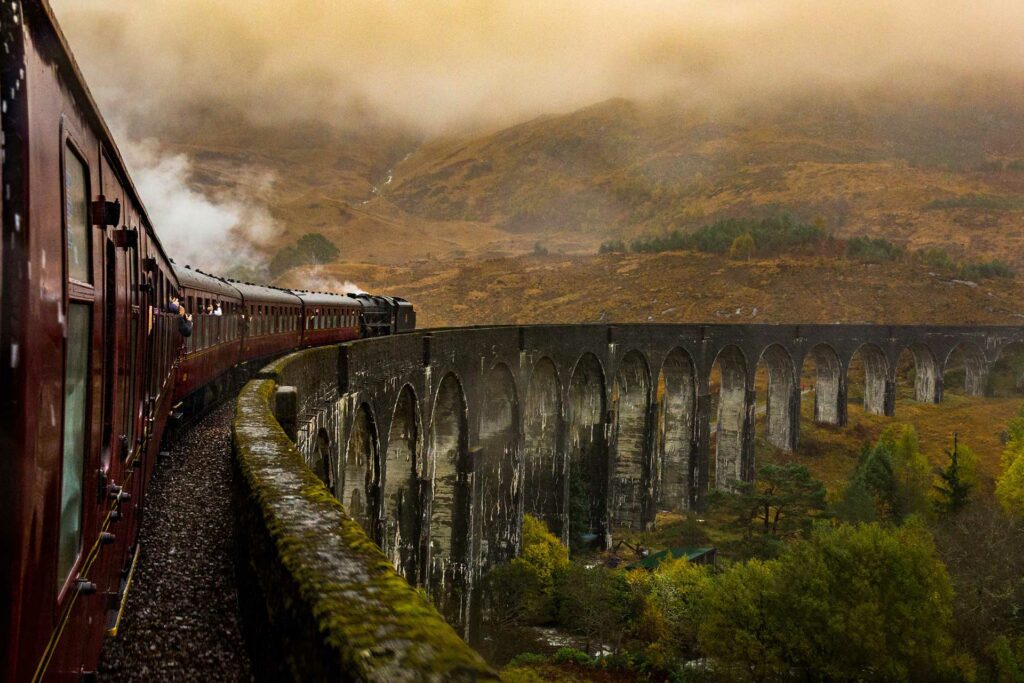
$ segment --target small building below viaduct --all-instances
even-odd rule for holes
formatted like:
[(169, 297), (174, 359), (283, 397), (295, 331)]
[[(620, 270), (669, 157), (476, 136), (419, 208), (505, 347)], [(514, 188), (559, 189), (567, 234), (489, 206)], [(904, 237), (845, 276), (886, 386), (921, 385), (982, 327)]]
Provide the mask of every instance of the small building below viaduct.
[(897, 360), (909, 349), (915, 367), (913, 392), (918, 402), (941, 402), (947, 367), (955, 354), (967, 393), (982, 394), (988, 371), (1008, 344), (1024, 342), (1024, 328), (848, 325), (635, 325), (522, 326), (429, 330), (344, 344), (313, 366), (295, 368), (277, 381), (298, 389), (279, 389), (276, 414), (314, 470), (411, 584), (424, 586), (447, 615), (465, 615), (472, 587), (483, 570), (518, 554), (524, 512), (542, 519), (564, 540), (587, 538), (608, 544), (616, 528), (651, 526), (659, 510), (700, 508), (708, 491), (755, 477), (758, 391), (754, 382), (758, 365), (766, 367), (764, 438), (777, 448), (794, 450), (800, 439), (801, 376), (810, 371), (817, 423), (846, 424), (848, 372), (855, 356), (863, 369), (864, 410), (890, 416), (896, 412)]

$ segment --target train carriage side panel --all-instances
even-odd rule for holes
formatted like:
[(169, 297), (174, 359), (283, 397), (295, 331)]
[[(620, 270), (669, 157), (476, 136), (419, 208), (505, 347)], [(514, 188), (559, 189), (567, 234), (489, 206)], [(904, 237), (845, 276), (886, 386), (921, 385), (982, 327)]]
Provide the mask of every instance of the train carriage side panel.
[(358, 300), (345, 295), (320, 292), (312, 292), (301, 290), (292, 290), (302, 301), (304, 310), (302, 320), (302, 345), (306, 346), (338, 343), (360, 337), (360, 319), (362, 308)]
[(300, 345), (301, 333), (302, 300), (289, 291), (267, 286), (228, 280), (241, 294), (244, 308), (243, 341), (241, 360), (246, 363), (270, 358), (296, 348)]
[[(136, 531), (139, 498), (119, 495), (137, 489), (143, 475), (112, 450), (107, 420), (123, 400), (117, 385), (104, 377), (133, 330), (141, 331), (142, 317), (135, 317), (135, 327), (120, 324), (148, 293), (137, 276), (134, 293), (121, 273), (137, 273), (142, 255), (164, 258), (155, 237), (144, 224), (144, 215), (111, 140), (84, 86), (46, 3), (3, 3), (4, 37), (3, 91), (18, 97), (5, 105), (3, 182), (13, 190), (4, 203), (3, 299), (4, 399), (11, 409), (4, 414), (5, 462), (2, 479), (11, 505), (2, 522), (4, 579), (13, 600), (5, 601), (0, 624), (8, 635), (0, 651), (0, 678), (26, 679), (38, 674), (74, 676), (95, 669), (111, 596), (117, 597), (119, 574)], [(156, 424), (146, 392), (137, 388), (127, 410), (136, 425)], [(109, 184), (111, 197), (119, 201), (119, 221), (94, 206)], [(139, 367), (148, 365), (151, 344), (138, 334), (133, 347)], [(101, 532), (113, 533), (114, 543), (99, 542)], [(108, 310), (114, 310), (114, 323), (108, 327)], [(113, 257), (106, 249), (110, 241), (116, 243)]]
[[(201, 271), (175, 265), (174, 269), (179, 283), (180, 304), (188, 314), (192, 314), (192, 336), (184, 339), (178, 336), (179, 347), (183, 352), (180, 359), (173, 400), (179, 401), (191, 395), (200, 388), (222, 379), (241, 360), (242, 342), (243, 298), (238, 288), (226, 281)], [(215, 315), (209, 310), (220, 305), (221, 315)]]

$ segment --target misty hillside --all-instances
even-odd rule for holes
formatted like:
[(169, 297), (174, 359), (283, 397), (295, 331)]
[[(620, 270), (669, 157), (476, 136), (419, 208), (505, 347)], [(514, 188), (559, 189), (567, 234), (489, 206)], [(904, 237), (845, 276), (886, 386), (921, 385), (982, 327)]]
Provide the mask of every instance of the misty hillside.
[(740, 111), (717, 112), (613, 99), (566, 115), (544, 116), (498, 131), (466, 137), (424, 140), (395, 129), (360, 127), (357, 133), (324, 124), (250, 125), (243, 116), (206, 116), (199, 127), (166, 131), (171, 148), (194, 158), (193, 182), (208, 192), (239, 177), (239, 168), (271, 173), (273, 192), (262, 198), (283, 229), (268, 252), (306, 232), (320, 232), (343, 246), (341, 259), (400, 263), (409, 258), (523, 253), (539, 241), (552, 250), (589, 254), (604, 240), (696, 228), (726, 217), (762, 217), (787, 213), (822, 226), (835, 237), (879, 236), (913, 249), (939, 245), (957, 258), (1000, 259), (1024, 266), (1024, 89), (963, 86), (921, 101), (911, 95), (880, 91), (855, 97), (809, 98)]
[(697, 227), (723, 217), (764, 216), (787, 211), (807, 221), (820, 220), (838, 236), (881, 235), (916, 248), (929, 245), (968, 249), (979, 255), (1006, 257), (1006, 250), (1024, 245), (1024, 95), (1014, 100), (996, 94), (976, 91), (922, 103), (893, 95), (833, 101), (808, 100), (777, 107), (722, 115), (613, 100), (563, 116), (545, 117), (477, 139), (427, 143), (396, 168), (395, 180), (385, 196), (408, 213), (435, 219), (466, 219), (492, 223), (514, 232), (582, 231), (607, 238)]

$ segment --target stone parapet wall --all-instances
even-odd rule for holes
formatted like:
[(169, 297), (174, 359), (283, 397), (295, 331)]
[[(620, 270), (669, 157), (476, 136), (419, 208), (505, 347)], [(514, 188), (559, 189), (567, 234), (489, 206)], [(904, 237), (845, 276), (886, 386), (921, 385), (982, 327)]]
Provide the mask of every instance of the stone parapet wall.
[[(729, 489), (756, 476), (758, 434), (775, 448), (792, 451), (799, 445), (803, 393), (813, 393), (815, 422), (845, 426), (850, 384), (862, 386), (864, 411), (891, 416), (896, 414), (900, 359), (914, 365), (913, 393), (917, 402), (939, 403), (949, 370), (962, 374), (966, 393), (982, 394), (989, 370), (1009, 344), (1024, 342), (1024, 326), (755, 325), (668, 325), (626, 324), (507, 326), (425, 330), (297, 352), (267, 367), (262, 376), (289, 390), (265, 398), (298, 446), (306, 463), (348, 513), (347, 519), (376, 543), (396, 573), (427, 592), (444, 615), (463, 635), (473, 630), (483, 574), (519, 553), (523, 515), (539, 517), (567, 544), (609, 545), (623, 529), (650, 528), (659, 510), (701, 509), (711, 488)], [(759, 420), (758, 403), (763, 399), (764, 420)]]
[[(274, 417), (272, 404), (277, 385), (274, 379), (258, 379), (248, 383), (239, 396), (232, 432), (241, 555), (238, 566), (249, 626), (264, 677), (303, 680), (423, 681), (496, 679), (484, 661), (455, 632), (428, 601), (396, 573), (384, 555), (312, 471)], [(294, 365), (308, 363), (319, 368), (336, 348), (297, 353), (272, 365), (271, 374), (309, 389), (317, 386), (316, 374)]]

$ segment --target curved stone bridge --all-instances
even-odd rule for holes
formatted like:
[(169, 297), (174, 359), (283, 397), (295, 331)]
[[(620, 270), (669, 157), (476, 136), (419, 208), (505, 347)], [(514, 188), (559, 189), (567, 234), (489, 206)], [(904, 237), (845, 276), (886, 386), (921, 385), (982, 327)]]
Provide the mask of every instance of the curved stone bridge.
[[(297, 442), (308, 463), (411, 583), (425, 586), (448, 615), (465, 615), (472, 585), (482, 570), (517, 554), (523, 513), (543, 518), (566, 542), (582, 538), (608, 543), (615, 528), (650, 526), (658, 509), (699, 508), (708, 489), (754, 478), (756, 456), (754, 443), (758, 390), (766, 393), (765, 437), (776, 447), (793, 450), (799, 441), (801, 378), (806, 370), (813, 378), (816, 422), (843, 425), (846, 421), (848, 372), (855, 357), (863, 364), (864, 410), (890, 416), (896, 411), (897, 362), (908, 349), (915, 363), (915, 400), (941, 402), (945, 372), (958, 348), (968, 393), (982, 394), (988, 370), (1008, 344), (1024, 342), (1024, 328), (846, 325), (635, 325), (568, 325), (439, 329), (358, 341), (338, 347), (337, 366), (305, 368), (291, 384), (298, 386), (298, 402), (287, 388), (277, 402), (277, 417)], [(755, 389), (755, 375), (759, 363), (767, 367), (767, 386)]]

